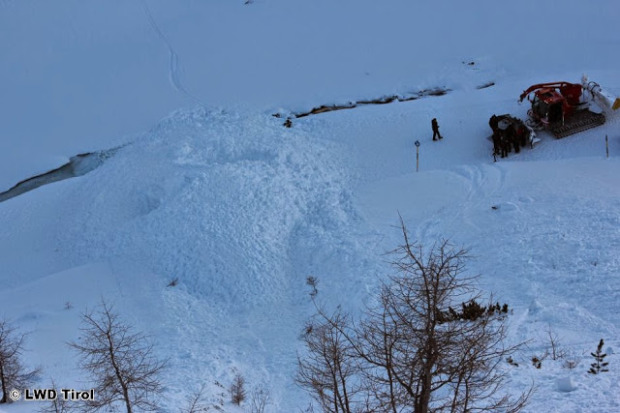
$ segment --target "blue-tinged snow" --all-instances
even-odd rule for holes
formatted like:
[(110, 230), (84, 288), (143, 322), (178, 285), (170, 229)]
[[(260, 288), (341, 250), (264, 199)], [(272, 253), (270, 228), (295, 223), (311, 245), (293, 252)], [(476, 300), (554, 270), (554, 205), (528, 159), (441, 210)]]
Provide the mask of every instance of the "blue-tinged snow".
[[(510, 305), (509, 341), (529, 343), (515, 358), (520, 367), (505, 364), (512, 392), (518, 393), (534, 382), (537, 389), (526, 412), (620, 412), (620, 316), (620, 115), (611, 115), (603, 126), (558, 141), (542, 132), (537, 146), (493, 163), (488, 120), (493, 113), (526, 117), (527, 103), (517, 104), (518, 95), (531, 84), (559, 80), (579, 82), (583, 73), (619, 96), (618, 56), (620, 10), (612, 0), (588, 8), (580, 1), (498, 3), (490, 1), (417, 4), (409, 1), (300, 1), (282, 0), (169, 2), (150, 0), (107, 3), (20, 1), (0, 1), (0, 192), (26, 178), (60, 166), (79, 153), (123, 147), (88, 174), (40, 187), (0, 204), (0, 317), (9, 317), (27, 335), (25, 362), (44, 369), (37, 386), (47, 386), (52, 377), (62, 387), (83, 388), (86, 379), (66, 343), (77, 338), (81, 313), (105, 299), (113, 304), (124, 320), (152, 337), (158, 356), (169, 359), (162, 409), (172, 412), (204, 384), (206, 403), (232, 413), (245, 410), (230, 404), (226, 390), (237, 371), (246, 378), (249, 392), (261, 386), (270, 392), (269, 412), (295, 412), (307, 406), (308, 396), (293, 383), (298, 353), (303, 350), (298, 334), (313, 310), (305, 283), (309, 275), (319, 278), (319, 300), (358, 312), (390, 271), (385, 253), (400, 244), (399, 213), (416, 241), (428, 246), (442, 236), (471, 250), (470, 274), (480, 274), (480, 288)], [(451, 89), (445, 96), (430, 96), (409, 102), (359, 108), (294, 119), (292, 129), (271, 114), (306, 111), (318, 106), (410, 93), (433, 87)], [(592, 352), (604, 337), (611, 371), (595, 376), (587, 375)], [(568, 356), (563, 360), (543, 359), (541, 370), (533, 367), (530, 358), (546, 356), (550, 327)], [(0, 413), (32, 412), (34, 404), (20, 402), (0, 407)], [(431, 142), (430, 119), (437, 117), (444, 141)], [(420, 171), (416, 173), (415, 140), (420, 140)], [(610, 158), (605, 154), (605, 135), (609, 138)]]

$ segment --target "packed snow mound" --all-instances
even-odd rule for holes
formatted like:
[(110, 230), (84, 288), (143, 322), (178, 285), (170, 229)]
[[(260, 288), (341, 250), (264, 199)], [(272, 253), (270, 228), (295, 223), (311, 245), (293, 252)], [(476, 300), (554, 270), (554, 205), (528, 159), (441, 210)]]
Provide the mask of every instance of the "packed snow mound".
[[(90, 174), (37, 188), (0, 204), (0, 314), (15, 320), (27, 335), (26, 363), (45, 367), (39, 387), (52, 375), (69, 388), (86, 383), (65, 343), (79, 335), (79, 314), (104, 297), (116, 305), (121, 317), (155, 339), (155, 352), (170, 360), (163, 411), (178, 411), (187, 396), (205, 383), (209, 409), (237, 413), (246, 408), (229, 405), (225, 392), (236, 371), (244, 374), (250, 391), (262, 383), (270, 393), (270, 413), (286, 413), (306, 408), (309, 396), (294, 384), (300, 330), (314, 309), (307, 296), (306, 276), (319, 278), (319, 300), (328, 306), (361, 307), (390, 270), (384, 253), (402, 242), (397, 219), (400, 212), (414, 239), (427, 246), (443, 236), (472, 250), (471, 274), (481, 274), (479, 287), (510, 305), (509, 343), (528, 341), (528, 347), (513, 357), (519, 366), (501, 365), (510, 372), (510, 390), (517, 394), (535, 381), (539, 389), (526, 412), (619, 412), (617, 355), (609, 350), (610, 372), (594, 377), (586, 374), (591, 352), (602, 337), (611, 348), (618, 348), (620, 303), (619, 250), (620, 205), (618, 115), (598, 128), (558, 141), (543, 133), (537, 146), (492, 163), (489, 116), (508, 112), (525, 120), (528, 105), (517, 106), (517, 96), (531, 84), (558, 80), (577, 81), (584, 72), (618, 96), (618, 55), (609, 53), (619, 42), (617, 2), (609, 0), (585, 9), (581, 0), (567, 0), (561, 5), (531, 1), (501, 4), (491, 0), (432, 2), (357, 0), (278, 0), (187, 2), (156, 0), (98, 3), (0, 0), (0, 48), (7, 65), (0, 65), (0, 192), (28, 177), (65, 164), (73, 154), (124, 147)], [(452, 90), (444, 96), (297, 118), (289, 130), (270, 114), (306, 111), (314, 107), (409, 93), (436, 87)], [(570, 372), (561, 360), (545, 359), (540, 370), (531, 365), (532, 356), (543, 358), (549, 348), (548, 327), (557, 332), (573, 366)], [(432, 144), (430, 120), (436, 116), (445, 139)], [(11, 413), (31, 413), (32, 404), (19, 403), (1, 408)], [(162, 121), (158, 119), (177, 108), (195, 105), (199, 109), (177, 111)], [(420, 172), (416, 174), (416, 140), (420, 140)], [(605, 159), (605, 135), (609, 137), (610, 159)]]
[[(0, 244), (7, 256), (4, 278), (10, 285), (30, 282), (30, 287), (19, 289), (22, 301), (32, 303), (33, 297), (48, 294), (43, 286), (50, 273), (66, 287), (51, 304), (35, 304), (36, 311), (56, 315), (65, 299), (73, 302), (78, 311), (94, 306), (102, 297), (112, 302), (137, 328), (158, 339), (157, 351), (171, 362), (165, 382), (180, 399), (171, 399), (169, 408), (183, 401), (189, 381), (196, 383), (207, 378), (209, 402), (216, 404), (221, 390), (215, 382), (229, 384), (235, 371), (242, 371), (250, 388), (264, 382), (269, 388), (276, 411), (291, 411), (297, 407), (292, 382), (295, 371), (299, 332), (312, 310), (305, 281), (308, 275), (318, 275), (323, 297), (335, 299), (347, 287), (360, 297), (365, 291), (361, 283), (375, 283), (365, 243), (364, 225), (352, 204), (350, 161), (344, 146), (314, 133), (311, 126), (282, 127), (282, 120), (263, 113), (245, 113), (200, 109), (176, 111), (130, 145), (125, 146), (90, 174), (49, 185), (2, 203), (4, 225)], [(96, 272), (98, 292), (81, 292), (87, 296), (80, 299), (80, 273), (92, 281), (93, 262), (105, 269)], [(64, 312), (63, 325), (77, 327), (78, 317)], [(38, 333), (32, 337), (36, 348), (44, 341)], [(59, 369), (46, 366), (50, 375)], [(166, 286), (176, 279), (176, 286)]]
[(197, 110), (175, 112), (132, 145), (128, 146), (72, 189), (71, 217), (58, 237), (58, 245), (72, 245), (71, 251), (65, 251), (72, 265), (113, 258), (143, 264), (145, 268), (170, 279), (178, 278), (181, 286), (194, 294), (237, 308), (251, 308), (255, 302), (274, 303), (284, 299), (291, 271), (291, 257), (302, 254), (297, 250), (304, 237), (299, 233), (307, 231), (305, 248), (320, 248), (322, 237), (337, 237), (355, 216), (351, 206), (343, 151), (334, 143), (318, 139), (300, 129), (281, 128), (280, 121), (264, 115), (248, 116), (220, 111)]

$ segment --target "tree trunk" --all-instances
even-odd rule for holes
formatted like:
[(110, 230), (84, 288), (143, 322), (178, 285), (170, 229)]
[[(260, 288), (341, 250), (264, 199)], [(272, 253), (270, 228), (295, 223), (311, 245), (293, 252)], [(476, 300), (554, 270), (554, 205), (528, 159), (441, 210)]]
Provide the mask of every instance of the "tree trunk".
[(0, 363), (0, 381), (2, 389), (3, 395), (1, 401), (0, 399), (0, 403), (7, 403), (7, 387), (4, 372), (4, 368), (2, 363)]
[(116, 362), (115, 355), (115, 351), (113, 342), (112, 338), (108, 333), (109, 351), (112, 366), (114, 367), (116, 377), (122, 389), (123, 394), (123, 398), (125, 402), (127, 413), (132, 413), (132, 408), (131, 403), (129, 397), (128, 389), (123, 376)]

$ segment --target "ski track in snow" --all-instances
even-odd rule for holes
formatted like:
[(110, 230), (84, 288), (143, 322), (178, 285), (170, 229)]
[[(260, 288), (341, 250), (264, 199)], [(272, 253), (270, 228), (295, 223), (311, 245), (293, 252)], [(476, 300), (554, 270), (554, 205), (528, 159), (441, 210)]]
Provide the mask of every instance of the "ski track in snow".
[[(570, 185), (582, 186), (581, 160), (573, 160), (546, 164), (512, 161), (494, 164), (466, 164), (448, 170), (464, 189), (462, 195), (455, 193), (450, 203), (437, 206), (435, 212), (421, 222), (406, 222), (415, 240), (428, 247), (439, 238), (447, 236), (455, 245), (467, 247), (474, 258), (469, 266), (470, 272), (481, 275), (481, 288), (502, 303), (508, 303), (513, 312), (508, 321), (511, 340), (528, 342), (514, 357), (521, 366), (531, 366), (531, 356), (544, 357), (549, 348), (548, 329), (558, 335), (562, 350), (567, 352), (567, 359), (576, 361), (582, 368), (591, 361), (589, 355), (599, 338), (605, 338), (608, 346), (617, 346), (620, 329), (616, 315), (620, 312), (620, 281), (617, 276), (618, 260), (617, 253), (620, 249), (620, 202), (612, 197), (606, 198), (606, 186), (591, 181), (592, 198), (582, 198), (579, 191), (573, 192)], [(577, 382), (574, 397), (594, 389), (588, 379), (561, 367), (566, 359), (555, 361), (544, 359), (542, 373), (534, 368), (530, 375), (542, 392), (549, 392), (554, 405), (565, 406), (554, 411), (579, 411), (578, 401), (560, 399), (563, 393), (555, 388), (558, 377), (572, 377)], [(617, 400), (601, 395), (606, 401), (597, 406), (587, 406), (586, 411), (613, 412), (617, 406)], [(547, 404), (536, 396), (528, 412), (542, 411)], [(578, 326), (584, 325), (595, 334), (586, 336)], [(612, 183), (608, 177), (600, 182)], [(522, 381), (523, 389), (529, 384)]]
[[(577, 1), (567, 2), (559, 12), (552, 4), (461, 5), (407, 4), (407, 14), (396, 1), (376, 13), (376, 1), (357, 2), (354, 14), (347, 3), (271, 1), (250, 8), (231, 2), (194, 2), (190, 10), (157, 2), (159, 13), (172, 12), (183, 24), (172, 39), (158, 24), (146, 0), (140, 2), (149, 25), (157, 36), (150, 54), (161, 59), (160, 39), (168, 51), (168, 91), (201, 101), (184, 87), (184, 79), (195, 93), (206, 90), (218, 106), (229, 96), (250, 100), (255, 92), (261, 109), (251, 113), (198, 109), (176, 111), (89, 175), (45, 186), (0, 204), (0, 248), (2, 256), (0, 315), (12, 316), (27, 335), (26, 363), (44, 366), (44, 376), (36, 385), (45, 387), (51, 374), (65, 387), (81, 387), (86, 383), (65, 343), (78, 335), (79, 313), (105, 297), (115, 302), (122, 318), (154, 338), (156, 354), (170, 361), (162, 410), (174, 412), (204, 383), (208, 409), (232, 413), (246, 410), (228, 403), (228, 387), (237, 371), (246, 378), (249, 392), (263, 384), (272, 396), (266, 413), (290, 413), (307, 407), (308, 395), (293, 384), (297, 357), (303, 351), (298, 334), (313, 311), (305, 281), (309, 274), (319, 279), (319, 302), (330, 308), (340, 305), (356, 316), (391, 270), (385, 253), (402, 243), (397, 214), (401, 213), (414, 240), (427, 247), (443, 236), (470, 250), (469, 273), (480, 274), (478, 287), (512, 309), (508, 319), (508, 343), (528, 342), (514, 358), (520, 366), (499, 365), (509, 373), (509, 391), (516, 394), (534, 382), (538, 389), (525, 413), (620, 413), (620, 351), (620, 220), (618, 116), (610, 117), (605, 126), (557, 141), (543, 134), (540, 145), (491, 163), (488, 121), (489, 114), (510, 112), (523, 117), (527, 109), (514, 101), (526, 85), (556, 79), (556, 70), (572, 66), (566, 80), (579, 79), (582, 61), (601, 69), (617, 67), (617, 56), (587, 46), (592, 34), (614, 46), (618, 39), (611, 14), (606, 23), (581, 27), (588, 34), (566, 40), (565, 22), (584, 14), (591, 22), (598, 12)], [(312, 101), (345, 102), (390, 91), (423, 89), (444, 84), (455, 92), (441, 97), (297, 119), (289, 130), (270, 117), (278, 105), (307, 109)], [(63, 88), (77, 80), (48, 78), (44, 69), (65, 61), (81, 69), (79, 50), (65, 49), (64, 31), (45, 33), (30, 22), (17, 20), (12, 32), (33, 42), (17, 43), (19, 52), (37, 45), (43, 70), (21, 80), (27, 86), (37, 79)], [(581, 54), (543, 46), (523, 52), (514, 43), (535, 44), (540, 32), (505, 28), (502, 17), (508, 15), (543, 29), (551, 44), (569, 44)], [(550, 349), (546, 329), (551, 327), (576, 368), (566, 369), (563, 360), (545, 359), (541, 370), (532, 367), (531, 357), (542, 357)], [(459, 36), (432, 34), (432, 22), (410, 25), (410, 15), (428, 16), (447, 11)], [(598, 339), (605, 338), (611, 372), (594, 377), (586, 373)], [(0, 7), (59, 12), (78, 19), (83, 16), (58, 5), (0, 0)], [(123, 37), (115, 38), (104, 22), (99, 40), (78, 44), (107, 56), (105, 47), (124, 45)], [(78, 98), (56, 114), (72, 128), (78, 125), (75, 108), (101, 113)], [(431, 144), (429, 122), (436, 116), (447, 139)], [(155, 102), (169, 95), (146, 95), (142, 110), (161, 115)], [(0, 408), (1, 413), (32, 413), (32, 404), (18, 403)], [(194, 54), (196, 37), (211, 44), (214, 54)], [(420, 173), (415, 172), (415, 140), (422, 140)], [(153, 37), (136, 2), (139, 24), (150, 41)], [(618, 90), (617, 70), (600, 73)], [(133, 21), (113, 35), (134, 36)], [(604, 159), (604, 134), (610, 137), (611, 159)], [(136, 116), (136, 107), (124, 105), (123, 116)], [(462, 17), (473, 10), (484, 24)], [(20, 68), (35, 67), (26, 53)], [(615, 3), (606, 1), (599, 8), (616, 11)], [(43, 136), (52, 141), (63, 136), (61, 131)], [(81, 13), (99, 15), (85, 3)], [(493, 79), (494, 88), (475, 88)], [(125, 61), (112, 59), (116, 71)]]
[(464, 165), (453, 169), (455, 173), (465, 178), (468, 183), (467, 202), (473, 202), (491, 197), (495, 194), (501, 192), (505, 183), (506, 177), (506, 173), (501, 164), (494, 163), (490, 166), (486, 164), (470, 165)]
[(186, 90), (180, 79), (178, 55), (172, 46), (167, 36), (164, 34), (155, 20), (149, 8), (146, 0), (142, 0), (142, 7), (150, 25), (158, 36), (161, 39), (168, 49), (170, 57), (169, 62), (169, 81), (172, 87), (179, 92), (187, 96), (196, 102), (202, 104), (202, 100)]
[[(148, 319), (140, 300), (156, 301), (158, 322), (147, 323), (149, 331), (160, 339), (157, 348), (162, 355), (173, 355), (167, 379), (173, 396), (166, 403), (170, 409), (182, 402), (188, 384), (206, 380), (209, 404), (217, 406), (236, 372), (242, 372), (252, 387), (269, 382), (275, 412), (291, 411), (304, 396), (292, 383), (301, 327), (312, 311), (305, 284), (307, 275), (318, 276), (321, 302), (331, 305), (362, 306), (388, 268), (373, 262), (399, 241), (397, 228), (374, 230), (359, 216), (358, 205), (348, 189), (359, 161), (358, 146), (339, 143), (316, 131), (326, 126), (322, 121), (282, 128), (278, 120), (265, 115), (252, 115), (198, 109), (174, 113), (133, 144), (125, 148), (88, 176), (47, 192), (60, 230), (40, 243), (58, 246), (55, 255), (72, 269), (94, 262), (110, 262), (121, 269), (131, 262), (132, 266), (102, 279), (124, 306), (124, 313)], [(419, 202), (429, 190), (438, 195), (416, 221), (405, 221), (416, 240), (428, 247), (442, 235), (470, 249), (475, 258), (470, 271), (481, 274), (481, 289), (511, 306), (513, 313), (509, 318), (510, 340), (531, 342), (515, 358), (520, 370), (507, 367), (518, 389), (526, 387), (531, 377), (550, 397), (535, 398), (530, 413), (540, 411), (548, 398), (574, 412), (580, 409), (574, 399), (586, 392), (606, 391), (579, 375), (565, 372), (560, 362), (545, 361), (543, 372), (529, 367), (532, 355), (542, 356), (547, 348), (544, 330), (552, 325), (572, 357), (583, 367), (600, 336), (606, 338), (609, 346), (617, 346), (620, 282), (617, 278), (620, 218), (620, 201), (605, 195), (618, 160), (602, 161), (596, 181), (582, 174), (594, 161), (574, 159), (552, 162), (515, 161), (466, 163), (441, 170), (396, 178), (402, 185), (388, 184), (383, 193), (395, 195), (412, 187), (411, 201)], [(6, 215), (6, 232), (30, 230), (21, 221), (38, 210), (25, 195)], [(571, 374), (577, 386), (567, 402), (556, 388), (556, 379)], [(602, 411), (613, 411), (615, 399), (608, 396)], [(583, 185), (589, 185), (591, 196), (581, 198)], [(580, 336), (579, 326), (588, 325), (589, 336)], [(177, 287), (164, 287), (176, 276), (180, 279)], [(394, 223), (394, 211), (390, 209), (384, 219)], [(44, 321), (35, 311), (28, 320)], [(149, 288), (140, 287), (147, 276)], [(24, 280), (37, 274), (23, 274)], [(34, 286), (43, 280), (31, 279)]]
[[(46, 192), (55, 213), (54, 224), (63, 230), (41, 240), (41, 245), (58, 245), (54, 254), (72, 269), (94, 262), (110, 262), (121, 269), (131, 262), (136, 274), (125, 268), (105, 281), (118, 300), (125, 303), (124, 312), (141, 319), (140, 299), (156, 302), (158, 322), (148, 324), (151, 333), (160, 338), (157, 350), (163, 355), (173, 355), (167, 381), (173, 394), (182, 395), (188, 391), (184, 384), (206, 381), (209, 404), (217, 406), (236, 372), (242, 372), (250, 384), (269, 383), (275, 412), (291, 411), (304, 396), (292, 383), (301, 327), (312, 311), (305, 284), (307, 275), (318, 276), (321, 303), (361, 308), (387, 271), (382, 253), (400, 243), (397, 228), (372, 228), (359, 215), (359, 208), (348, 188), (360, 161), (358, 134), (350, 145), (321, 132), (326, 122), (314, 121), (288, 129), (269, 116), (198, 110), (176, 112), (85, 178)], [(423, 220), (404, 220), (417, 241), (428, 247), (440, 237), (449, 237), (455, 245), (468, 247), (475, 258), (469, 270), (481, 274), (480, 288), (513, 309), (509, 321), (510, 341), (529, 341), (527, 347), (515, 356), (520, 370), (510, 371), (517, 389), (527, 387), (530, 378), (552, 396), (535, 399), (530, 412), (538, 412), (549, 398), (563, 406), (565, 393), (556, 390), (556, 379), (570, 373), (577, 383), (573, 398), (600, 388), (548, 359), (542, 372), (529, 367), (532, 355), (542, 356), (548, 347), (544, 332), (550, 325), (560, 335), (571, 357), (584, 366), (599, 337), (605, 338), (609, 346), (617, 346), (620, 281), (617, 277), (620, 221), (620, 201), (606, 194), (618, 160), (573, 159), (548, 162), (528, 162), (516, 157), (501, 163), (469, 162), (437, 171), (382, 178), (399, 180), (383, 186), (383, 194), (393, 196), (411, 189), (409, 209), (424, 206), (425, 195), (436, 194), (422, 213), (401, 209)], [(18, 208), (5, 217), (7, 233), (30, 230), (21, 221), (38, 210), (26, 197), (17, 201)], [(38, 286), (37, 274), (24, 272), (22, 277)], [(394, 223), (396, 213), (391, 208), (382, 219)], [(602, 411), (613, 411), (615, 400), (610, 396)], [(566, 411), (579, 411), (579, 403), (569, 400)], [(169, 409), (183, 401), (176, 395), (167, 402)], [(588, 167), (598, 171), (597, 179), (588, 179)], [(581, 335), (580, 326), (588, 325), (589, 336)], [(177, 276), (179, 286), (164, 287)], [(557, 149), (550, 145), (539, 150), (551, 153)], [(587, 185), (590, 192), (584, 199), (581, 189)], [(17, 273), (14, 265), (8, 265), (9, 274)], [(149, 288), (139, 287), (147, 276)], [(41, 324), (36, 312), (30, 318)], [(384, 204), (393, 207), (386, 199), (379, 199)]]
[[(469, 164), (456, 167), (449, 170), (455, 179), (461, 182), (464, 187), (465, 198), (456, 200), (455, 206), (442, 208), (442, 210), (418, 224), (415, 228), (411, 228), (415, 235), (417, 240), (425, 244), (430, 244), (438, 239), (446, 237), (450, 238), (450, 233), (446, 232), (446, 228), (456, 228), (469, 227), (476, 232), (480, 230), (479, 224), (472, 221), (472, 212), (494, 207), (492, 200), (494, 196), (501, 193), (506, 179), (506, 171), (501, 165), (495, 164), (489, 165), (485, 164), (473, 165)], [(451, 213), (445, 213), (447, 209)]]
[[(540, 393), (534, 397), (528, 412), (548, 411), (559, 406), (556, 411), (582, 412), (579, 400), (589, 392), (598, 392), (599, 387), (581, 372), (590, 361), (589, 354), (602, 336), (611, 348), (618, 345), (619, 326), (617, 322), (620, 282), (614, 269), (618, 269), (619, 203), (612, 197), (616, 190), (613, 185), (617, 159), (606, 160), (600, 156), (601, 128), (558, 141), (544, 135), (542, 144), (494, 162), (487, 156), (492, 144), (484, 138), (488, 129), (463, 122), (460, 135), (430, 146), (424, 141), (420, 174), (410, 173), (413, 157), (411, 131), (418, 137), (418, 118), (424, 126), (428, 120), (416, 113), (416, 104), (409, 109), (394, 108), (389, 114), (381, 107), (358, 114), (342, 112), (334, 122), (327, 117), (324, 121), (333, 135), (349, 144), (352, 159), (359, 152), (359, 169), (363, 182), (374, 182), (369, 193), (362, 196), (362, 208), (372, 207), (369, 216), (378, 223), (377, 232), (391, 234), (376, 240), (380, 250), (387, 251), (400, 243), (396, 211), (402, 213), (413, 240), (429, 248), (437, 239), (446, 237), (456, 245), (468, 247), (473, 257), (469, 267), (472, 274), (480, 274), (480, 289), (513, 308), (509, 322), (510, 342), (528, 341), (527, 347), (515, 356), (521, 367), (516, 371), (508, 371), (515, 382), (515, 389), (525, 389), (533, 379), (537, 384)], [(545, 331), (551, 327), (571, 359), (581, 366), (574, 373), (562, 367), (563, 360), (544, 360), (543, 372), (531, 367), (531, 356), (543, 357), (550, 345)], [(618, 400), (601, 394), (601, 406), (586, 405), (584, 412), (612, 412), (617, 410)], [(576, 382), (576, 389), (568, 396), (556, 386), (557, 378), (571, 376)], [(609, 377), (599, 388), (611, 389), (614, 379)], [(392, 152), (378, 150), (383, 145), (401, 150)], [(439, 112), (438, 120), (455, 115)], [(473, 125), (479, 133), (466, 132)], [(453, 100), (459, 96), (448, 96), (443, 100)], [(605, 128), (608, 133), (615, 118)], [(400, 168), (401, 177), (392, 171)], [(471, 116), (481, 117), (472, 110)]]

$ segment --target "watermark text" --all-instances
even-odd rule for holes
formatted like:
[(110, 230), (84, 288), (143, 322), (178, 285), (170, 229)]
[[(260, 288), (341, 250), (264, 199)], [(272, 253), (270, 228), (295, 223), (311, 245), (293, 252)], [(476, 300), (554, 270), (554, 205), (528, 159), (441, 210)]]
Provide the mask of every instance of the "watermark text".
[(22, 391), (14, 389), (9, 392), (9, 396), (14, 402), (22, 399), (26, 401), (47, 401), (60, 399), (70, 401), (90, 401), (95, 399), (94, 389), (87, 390), (65, 389), (40, 388), (38, 389), (26, 389)]

